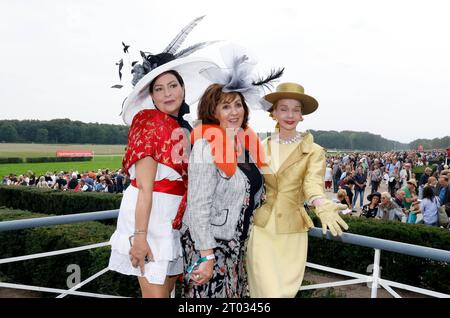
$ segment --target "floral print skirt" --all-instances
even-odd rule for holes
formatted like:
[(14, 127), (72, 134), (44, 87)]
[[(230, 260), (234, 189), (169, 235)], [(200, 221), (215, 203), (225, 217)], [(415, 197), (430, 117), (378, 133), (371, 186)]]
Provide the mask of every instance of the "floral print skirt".
[[(254, 217), (252, 212), (250, 218), (245, 218), (247, 206), (244, 205), (239, 219), (237, 225), (237, 230), (232, 240), (228, 241), (216, 240), (218, 245), (214, 248), (215, 262), (213, 272), (213, 276), (206, 284), (200, 285), (195, 284), (192, 280), (189, 280), (189, 276), (185, 275), (183, 282), (183, 288), (182, 297), (189, 298), (238, 298), (249, 297), (249, 293), (245, 265), (245, 258), (248, 240), (250, 232), (251, 226), (244, 227), (244, 223), (249, 222), (251, 225)], [(188, 228), (181, 237), (181, 241), (184, 252), (184, 259), (185, 273), (188, 266), (195, 263), (200, 256), (200, 252), (195, 249), (194, 243), (190, 235)], [(243, 233), (245, 227), (247, 233)]]

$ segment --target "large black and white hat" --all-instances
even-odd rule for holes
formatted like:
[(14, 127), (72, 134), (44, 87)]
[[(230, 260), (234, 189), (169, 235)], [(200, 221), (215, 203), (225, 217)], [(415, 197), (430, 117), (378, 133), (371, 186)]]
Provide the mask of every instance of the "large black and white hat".
[[(211, 41), (198, 43), (187, 48), (177, 52), (186, 37), (204, 16), (195, 19), (184, 28), (180, 32), (161, 53), (157, 54), (148, 53), (141, 51), (143, 63), (132, 62), (132, 68), (131, 72), (133, 76), (132, 83), (134, 87), (132, 91), (124, 101), (121, 116), (126, 125), (131, 125), (134, 116), (140, 111), (144, 109), (154, 109), (155, 107), (149, 94), (149, 85), (156, 77), (165, 72), (172, 70), (178, 72), (183, 79), (185, 86), (185, 100), (187, 104), (193, 103), (197, 101), (205, 90), (207, 86), (211, 84), (211, 81), (204, 77), (199, 75), (202, 70), (213, 67), (217, 67), (217, 64), (206, 58), (188, 56), (198, 50), (218, 41)], [(119, 64), (119, 74), (121, 79), (121, 70), (123, 66), (123, 60)], [(129, 46), (124, 44), (124, 53), (128, 53)], [(114, 85), (115, 88), (121, 88), (123, 85)]]

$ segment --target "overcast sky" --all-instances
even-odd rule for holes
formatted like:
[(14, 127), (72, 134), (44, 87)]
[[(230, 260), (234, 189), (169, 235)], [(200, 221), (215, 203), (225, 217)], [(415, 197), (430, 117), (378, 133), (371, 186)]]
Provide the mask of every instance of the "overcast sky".
[[(2, 43), (0, 53), (0, 119), (35, 119), (46, 120), (60, 118), (93, 122), (121, 124), (120, 110), (122, 101), (127, 92), (110, 89), (118, 80), (116, 63), (122, 56), (122, 41), (139, 50), (159, 53), (181, 29), (194, 18), (206, 14), (206, 16), (188, 37), (182, 48), (200, 41), (220, 39), (247, 47), (258, 60), (258, 70), (262, 73), (278, 65), (286, 68), (282, 81), (294, 81), (303, 85), (306, 92), (319, 100), (319, 110), (305, 118), (298, 129), (366, 131), (406, 143), (418, 138), (432, 138), (450, 135), (450, 122), (448, 114), (450, 95), (450, 4), (446, 1), (340, 0), (290, 1), (286, 0), (258, 1), (231, 0), (221, 1), (202, 0), (82, 1), (62, 1), (0, 0), (0, 38)], [(257, 111), (251, 114), (251, 125), (258, 131), (272, 131), (274, 123), (265, 112)], [(195, 53), (199, 56), (218, 57), (216, 46)]]

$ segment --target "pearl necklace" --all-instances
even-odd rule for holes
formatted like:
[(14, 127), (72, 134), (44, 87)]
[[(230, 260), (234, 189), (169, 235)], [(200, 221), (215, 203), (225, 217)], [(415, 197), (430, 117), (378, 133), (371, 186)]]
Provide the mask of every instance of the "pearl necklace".
[(296, 135), (294, 137), (287, 139), (281, 139), (279, 136), (279, 134), (276, 135), (274, 139), (275, 141), (276, 142), (280, 144), (292, 144), (298, 142), (301, 138), (301, 134), (300, 132), (296, 132)]

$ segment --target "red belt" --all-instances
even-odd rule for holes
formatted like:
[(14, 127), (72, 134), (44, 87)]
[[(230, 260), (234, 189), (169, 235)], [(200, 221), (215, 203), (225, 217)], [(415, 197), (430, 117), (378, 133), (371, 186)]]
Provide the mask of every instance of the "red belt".
[[(186, 191), (186, 188), (184, 182), (180, 180), (173, 180), (163, 179), (158, 181), (154, 181), (153, 191), (156, 192), (160, 192), (175, 195), (183, 196)], [(136, 178), (131, 180), (131, 185), (137, 188)]]

